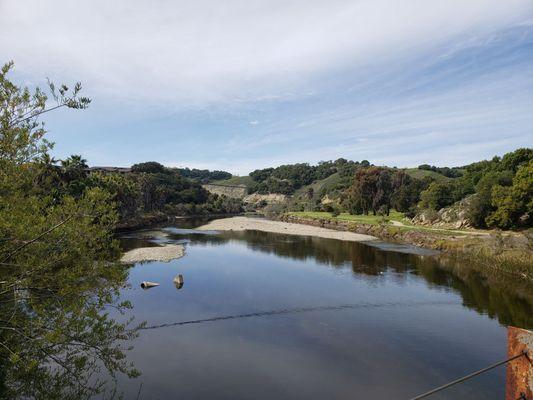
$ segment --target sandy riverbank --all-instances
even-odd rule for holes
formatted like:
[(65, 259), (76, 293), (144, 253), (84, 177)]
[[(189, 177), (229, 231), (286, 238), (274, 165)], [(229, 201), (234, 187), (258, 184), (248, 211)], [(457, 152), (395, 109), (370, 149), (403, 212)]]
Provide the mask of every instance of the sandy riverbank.
[(185, 249), (183, 245), (177, 245), (167, 244), (167, 245), (156, 247), (151, 247), (137, 248), (124, 253), (121, 259), (121, 262), (126, 263), (134, 263), (146, 261), (157, 261), (166, 262), (183, 257), (185, 253)]
[(376, 240), (377, 238), (373, 236), (351, 232), (346, 232), (306, 225), (256, 218), (240, 217), (227, 218), (214, 220), (196, 229), (201, 230), (228, 231), (237, 231), (252, 230), (275, 233), (279, 233), (293, 235), (313, 236), (348, 241), (362, 242)]

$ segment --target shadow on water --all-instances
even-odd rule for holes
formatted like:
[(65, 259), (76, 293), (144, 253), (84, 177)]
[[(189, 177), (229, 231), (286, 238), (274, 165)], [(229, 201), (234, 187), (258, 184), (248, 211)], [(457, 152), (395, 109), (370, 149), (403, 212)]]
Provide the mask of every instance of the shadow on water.
[(377, 276), (391, 270), (400, 274), (396, 279), (402, 279), (402, 273), (420, 276), (431, 285), (452, 290), (461, 295), (464, 306), (497, 319), (501, 324), (529, 328), (533, 327), (533, 289), (530, 283), (516, 280), (516, 278), (490, 272), (483, 273), (453, 261), (445, 256), (433, 256), (386, 251), (367, 244), (306, 236), (286, 235), (255, 231), (207, 232), (200, 232), (189, 229), (165, 228), (168, 237), (164, 240), (186, 242), (195, 245), (207, 245), (211, 246), (222, 245), (233, 242), (245, 243), (248, 248), (256, 251), (275, 255), (279, 257), (301, 260), (313, 260), (318, 263), (340, 271), (350, 267), (354, 276), (359, 277), (363, 275)]

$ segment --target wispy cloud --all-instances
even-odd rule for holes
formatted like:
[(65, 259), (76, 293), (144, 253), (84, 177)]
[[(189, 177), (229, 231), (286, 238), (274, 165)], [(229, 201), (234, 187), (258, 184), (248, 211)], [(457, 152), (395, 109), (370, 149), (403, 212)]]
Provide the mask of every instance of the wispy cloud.
[[(529, 0), (450, 0), (443, 2), (420, 0), (354, 0), (300, 0), (160, 1), (152, 4), (140, 0), (75, 2), (64, 0), (38, 1), (1, 0), (0, 5), (0, 58), (16, 60), (19, 79), (36, 85), (48, 76), (56, 80), (82, 80), (95, 102), (90, 111), (60, 120), (51, 120), (60, 155), (89, 148), (91, 162), (103, 164), (126, 164), (147, 159), (165, 160), (176, 165), (206, 165), (241, 172), (270, 164), (344, 157), (413, 165), (421, 162), (462, 163), (532, 143), (533, 74), (530, 61), (533, 56), (533, 3)], [(462, 149), (449, 153), (455, 143)]]
[(466, 31), (482, 32), (508, 23), (531, 11), (533, 6), (529, 0), (449, 0), (445, 2), (380, 0), (366, 1), (276, 0), (262, 1), (236, 0), (225, 2), (204, 0), (194, 1), (160, 1), (153, 4), (138, 0), (113, 2), (98, 0), (88, 2), (3, 0), (0, 4), (0, 46), (3, 57), (15, 58), (22, 70), (32, 76), (41, 77), (43, 73), (70, 78), (83, 78), (98, 94), (137, 101), (173, 101), (184, 105), (256, 100), (290, 96), (307, 90), (307, 79), (344, 65), (365, 65), (368, 58), (388, 58), (396, 54), (428, 46)]

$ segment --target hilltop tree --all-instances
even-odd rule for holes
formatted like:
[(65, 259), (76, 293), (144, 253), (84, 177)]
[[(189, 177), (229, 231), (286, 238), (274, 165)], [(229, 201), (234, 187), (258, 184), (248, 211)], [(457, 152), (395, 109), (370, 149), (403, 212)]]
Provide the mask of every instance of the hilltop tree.
[(135, 164), (131, 167), (132, 172), (139, 173), (168, 173), (169, 171), (166, 167), (159, 163), (154, 161), (149, 161), (151, 162), (147, 162)]
[(525, 148), (521, 148), (506, 154), (502, 157), (501, 162), (501, 169), (505, 170), (509, 170), (514, 172), (518, 172), (517, 171), (519, 167), (528, 163), (533, 159), (533, 149)]

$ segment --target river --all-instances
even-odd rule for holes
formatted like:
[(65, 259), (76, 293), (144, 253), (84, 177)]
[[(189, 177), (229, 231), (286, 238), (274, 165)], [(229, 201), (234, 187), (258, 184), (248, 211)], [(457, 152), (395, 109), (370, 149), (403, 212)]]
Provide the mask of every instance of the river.
[[(461, 265), (453, 265), (427, 253), (409, 254), (391, 250), (403, 250), (395, 246), (382, 248), (338, 240), (257, 232), (196, 233), (190, 230), (195, 223), (183, 222), (180, 227), (167, 227), (157, 231), (129, 233), (120, 239), (124, 249), (168, 243), (184, 243), (187, 255), (170, 263), (154, 262), (135, 264), (129, 271), (129, 285), (121, 293), (122, 299), (131, 300), (136, 321), (147, 321), (127, 356), (143, 374), (135, 380), (119, 378), (118, 385), (127, 398), (154, 399), (406, 399), (507, 357), (507, 324), (528, 328), (533, 327), (532, 287), (516, 285), (513, 280), (491, 279)], [(430, 399), (503, 399), (505, 389), (505, 367), (501, 367), (435, 395)], [(159, 282), (160, 286), (144, 291), (139, 284), (145, 280)], [(184, 284), (180, 289), (172, 281), (177, 274), (183, 274)]]

